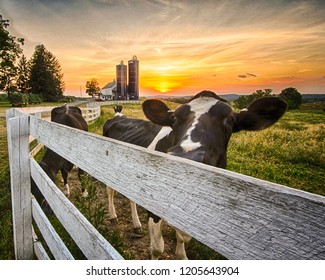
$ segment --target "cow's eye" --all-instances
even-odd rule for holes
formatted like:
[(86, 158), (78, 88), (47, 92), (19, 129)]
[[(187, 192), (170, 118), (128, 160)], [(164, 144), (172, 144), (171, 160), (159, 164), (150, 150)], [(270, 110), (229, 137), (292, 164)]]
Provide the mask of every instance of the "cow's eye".
[(180, 107), (175, 110), (175, 117), (180, 120), (185, 120), (188, 116), (190, 113), (190, 107), (188, 105), (184, 105)]
[(224, 124), (229, 126), (233, 126), (235, 119), (233, 116), (229, 116), (231, 117), (226, 117), (224, 120)]

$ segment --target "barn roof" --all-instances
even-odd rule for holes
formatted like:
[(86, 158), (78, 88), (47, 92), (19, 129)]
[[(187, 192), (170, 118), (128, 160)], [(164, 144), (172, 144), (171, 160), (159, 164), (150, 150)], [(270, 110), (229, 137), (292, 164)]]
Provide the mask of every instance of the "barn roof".
[(110, 82), (103, 87), (102, 89), (106, 89), (114, 87), (116, 85), (116, 81), (115, 80), (111, 82)]

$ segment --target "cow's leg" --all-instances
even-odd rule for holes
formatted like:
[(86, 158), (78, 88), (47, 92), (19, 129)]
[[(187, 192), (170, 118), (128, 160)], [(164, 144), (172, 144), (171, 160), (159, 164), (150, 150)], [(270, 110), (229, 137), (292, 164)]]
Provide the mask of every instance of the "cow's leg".
[(184, 232), (176, 228), (175, 227), (176, 235), (176, 239), (177, 241), (175, 254), (177, 258), (177, 259), (186, 260), (188, 259), (186, 254), (185, 245), (187, 243), (191, 240), (191, 236), (190, 236)]
[[(87, 188), (86, 190), (83, 186), (81, 189), (82, 193), (82, 197), (86, 198), (87, 196), (88, 198), (88, 193)], [(78, 168), (78, 177), (81, 182), (82, 175), (83, 176), (85, 173), (82, 169)]]
[(61, 167), (61, 171), (60, 169), (62, 175), (64, 187), (63, 189), (63, 193), (68, 197), (70, 196), (70, 188), (68, 184), (68, 174), (69, 174), (67, 170), (63, 167), (62, 169)]
[(109, 219), (111, 222), (115, 222), (117, 221), (117, 217), (115, 208), (114, 203), (114, 198), (115, 190), (108, 186), (106, 186), (108, 197), (108, 201), (109, 215)]
[(162, 219), (161, 219), (157, 217), (151, 217), (152, 213), (148, 212), (149, 216), (148, 226), (150, 238), (150, 245), (151, 259), (154, 260), (158, 260), (162, 254), (164, 250), (164, 242), (162, 234), (162, 229), (163, 223)]
[(139, 218), (137, 211), (137, 207), (136, 203), (130, 200), (131, 211), (132, 217), (132, 224), (133, 222), (134, 231), (138, 234), (140, 234), (142, 231), (142, 226), (140, 221)]

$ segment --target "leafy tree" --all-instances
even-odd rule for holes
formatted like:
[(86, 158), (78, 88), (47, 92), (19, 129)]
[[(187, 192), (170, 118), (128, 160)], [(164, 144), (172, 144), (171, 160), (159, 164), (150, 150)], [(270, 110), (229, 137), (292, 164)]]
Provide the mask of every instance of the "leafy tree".
[(99, 95), (101, 90), (99, 86), (99, 84), (97, 80), (98, 79), (91, 79), (91, 80), (86, 82), (86, 93), (91, 96), (94, 97), (94, 95)]
[(253, 93), (249, 95), (245, 95), (241, 96), (234, 101), (234, 106), (239, 109), (242, 109), (246, 107), (252, 102), (257, 99), (266, 96), (271, 96), (272, 90), (273, 89), (265, 89), (264, 91), (262, 90), (258, 90)]
[(28, 93), (29, 89), (29, 65), (27, 60), (25, 56), (23, 54), (18, 64), (17, 71), (18, 76), (16, 84), (17, 85), (17, 89), (22, 93)]
[(64, 86), (62, 70), (59, 62), (53, 54), (45, 48), (45, 46), (41, 44), (36, 46), (34, 53), (30, 60), (30, 77), (29, 82), (30, 88), (32, 93), (42, 95), (42, 99), (45, 101), (57, 101), (63, 97)]
[(9, 20), (4, 20), (0, 14), (0, 90), (6, 91), (8, 93), (8, 97), (16, 90), (15, 81), (17, 73), (17, 69), (16, 62), (20, 56), (22, 52), (22, 48), (19, 46), (24, 44), (24, 39), (20, 38), (17, 39), (9, 34), (9, 33), (6, 29), (9, 25)]
[(298, 92), (296, 88), (290, 87), (283, 90), (282, 91), (279, 96), (284, 99), (287, 103), (289, 111), (291, 109), (298, 109), (302, 103), (302, 96), (300, 92)]

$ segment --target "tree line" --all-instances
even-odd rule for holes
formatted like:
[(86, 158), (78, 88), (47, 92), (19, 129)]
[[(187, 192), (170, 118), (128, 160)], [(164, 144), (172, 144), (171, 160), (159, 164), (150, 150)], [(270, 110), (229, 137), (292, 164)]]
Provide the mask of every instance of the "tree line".
[[(287, 102), (288, 108), (289, 110), (294, 109), (298, 109), (302, 103), (302, 95), (296, 88), (290, 87), (281, 91), (279, 95), (279, 97), (283, 99)], [(262, 90), (258, 90), (249, 95), (244, 95), (239, 97), (235, 100), (234, 101), (234, 106), (239, 109), (242, 109), (246, 107), (252, 102), (257, 99), (262, 97), (273, 96), (275, 95), (273, 94), (272, 93), (273, 89), (265, 89), (264, 91)]]
[(9, 20), (3, 19), (0, 14), (0, 91), (7, 92), (9, 101), (22, 96), (32, 99), (32, 103), (43, 101), (57, 101), (62, 98), (65, 87), (63, 79), (62, 69), (60, 64), (56, 57), (42, 44), (36, 46), (33, 54), (28, 61), (23, 52), (24, 39), (12, 36), (7, 29), (9, 25)]

